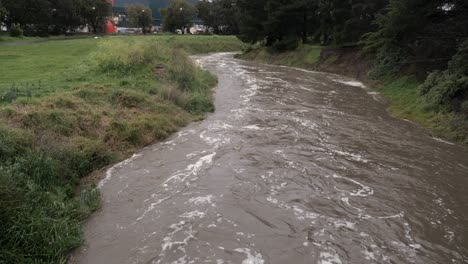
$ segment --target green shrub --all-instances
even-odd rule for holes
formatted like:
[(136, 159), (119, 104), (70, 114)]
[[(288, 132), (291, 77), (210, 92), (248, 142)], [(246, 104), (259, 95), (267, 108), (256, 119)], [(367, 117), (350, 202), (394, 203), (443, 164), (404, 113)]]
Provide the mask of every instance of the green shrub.
[(170, 80), (178, 84), (179, 89), (182, 91), (191, 91), (194, 89), (194, 85), (196, 73), (196, 69), (193, 63), (188, 57), (186, 53), (180, 50), (173, 50), (172, 55), (172, 59), (170, 62), (168, 72), (169, 70), (169, 80)]
[(463, 104), (468, 98), (468, 40), (462, 45), (461, 45), (457, 53), (449, 63), (449, 67), (446, 71), (442, 72), (437, 71), (430, 74), (424, 83), (421, 87), (421, 93), (424, 97), (427, 104), (432, 108), (453, 111), (464, 112)]
[(214, 112), (215, 108), (210, 97), (207, 96), (206, 93), (193, 93), (186, 104), (184, 108), (188, 111), (192, 113), (197, 114), (209, 112)]
[(288, 37), (290, 38), (286, 38), (280, 41), (275, 42), (271, 47), (272, 50), (277, 52), (281, 52), (293, 50), (297, 49), (299, 46), (299, 39), (294, 37)]
[(10, 28), (10, 36), (13, 37), (22, 37), (23, 35), (23, 31), (20, 25), (21, 24), (13, 23)]
[(100, 50), (95, 57), (97, 64), (103, 72), (125, 74), (135, 73), (146, 69), (157, 61), (161, 60), (168, 51), (164, 48), (153, 43), (145, 41), (136, 43), (126, 42), (119, 42), (117, 43), (108, 41), (101, 44)]

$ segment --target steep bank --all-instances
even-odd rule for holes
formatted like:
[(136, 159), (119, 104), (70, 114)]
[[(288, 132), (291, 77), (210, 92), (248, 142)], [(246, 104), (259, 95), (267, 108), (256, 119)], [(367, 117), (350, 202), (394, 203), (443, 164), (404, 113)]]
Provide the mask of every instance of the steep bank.
[(61, 41), (22, 46), (1, 47), (0, 56), (0, 148), (0, 263), (65, 263), (68, 253), (82, 243), (81, 224), (100, 204), (99, 192), (93, 189), (76, 192), (81, 179), (93, 171), (127, 157), (137, 149), (166, 137), (191, 121), (203, 118), (206, 113), (214, 110), (211, 91), (216, 84), (216, 77), (196, 67), (189, 58), (188, 54), (240, 50), (242, 44), (233, 37), (158, 36), (154, 37), (119, 37)]
[(354, 78), (362, 82), (383, 94), (388, 101), (388, 110), (396, 117), (408, 120), (419, 124), (427, 128), (429, 133), (435, 137), (440, 137), (445, 139), (464, 143), (468, 145), (468, 122), (465, 117), (449, 112), (437, 112), (426, 107), (420, 96), (420, 91), (419, 87), (422, 83), (421, 78), (416, 78), (421, 73), (413, 70), (411, 75), (402, 75), (397, 78), (392, 78), (376, 80), (368, 78), (368, 73), (372, 68), (371, 60), (362, 53), (358, 47), (344, 47), (336, 48), (307, 45), (302, 45), (296, 50), (279, 53), (271, 52), (264, 48), (259, 47), (247, 49), (244, 53), (236, 56), (241, 59), (258, 61), (264, 63), (289, 66), (339, 74)]

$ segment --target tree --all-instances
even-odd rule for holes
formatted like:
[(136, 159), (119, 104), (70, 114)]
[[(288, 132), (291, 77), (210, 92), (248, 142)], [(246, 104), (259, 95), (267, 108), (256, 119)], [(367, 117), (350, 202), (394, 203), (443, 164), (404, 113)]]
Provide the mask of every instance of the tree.
[(6, 19), (7, 15), (7, 10), (2, 4), (1, 0), (0, 1), (0, 26), (2, 26)]
[(79, 0), (50, 0), (51, 6), (52, 8), (51, 13), (51, 17), (49, 29), (50, 33), (56, 35), (61, 34), (65, 34), (69, 31), (72, 31), (81, 25), (80, 8), (80, 4)]
[(468, 117), (468, 37), (460, 46), (457, 52), (449, 63), (448, 65), (448, 69), (442, 72), (438, 71), (431, 73), (421, 87), (421, 93), (429, 106), (437, 110), (445, 110), (461, 112)]
[(111, 5), (109, 1), (105, 0), (80, 0), (80, 11), (83, 22), (90, 26), (94, 34), (105, 31), (104, 30), (107, 19), (111, 14)]
[(262, 41), (267, 37), (267, 33), (262, 23), (268, 19), (268, 14), (265, 8), (268, 0), (258, 0), (254, 1), (250, 0), (238, 0), (237, 5), (239, 9), (240, 13), (239, 28), (240, 30), (239, 39), (247, 43), (253, 44)]
[(204, 23), (207, 28), (211, 28), (215, 34), (238, 34), (239, 30), (238, 27), (238, 23), (239, 13), (236, 4), (235, 0), (216, 0), (214, 1), (202, 0), (197, 2), (196, 6), (195, 6), (198, 12), (198, 16)]
[(378, 16), (375, 22), (378, 29), (366, 35), (364, 41), (366, 51), (375, 54), (378, 65), (375, 72), (376, 75), (398, 71), (402, 66), (415, 61), (425, 61), (432, 64), (445, 64), (455, 53), (462, 40), (468, 36), (468, 2), (459, 0), (450, 1), (440, 0), (391, 0), (388, 6), (385, 14)]
[(194, 6), (190, 4), (185, 0), (170, 0), (167, 8), (160, 9), (160, 12), (163, 18), (163, 27), (165, 31), (174, 32), (178, 29), (182, 29), (184, 35), (186, 28), (189, 28), (192, 24), (193, 19), (196, 14), (196, 10)]
[(1, 2), (8, 11), (8, 15), (6, 23), (9, 28), (13, 23), (18, 24), (24, 29), (25, 35), (31, 35), (48, 36), (48, 29), (51, 21), (52, 7), (50, 1), (46, 0), (5, 0)]
[(137, 27), (142, 29), (143, 34), (150, 32), (152, 25), (152, 11), (150, 8), (140, 4), (132, 4), (134, 5), (129, 5), (125, 6), (126, 12), (129, 18), (128, 23), (131, 27)]

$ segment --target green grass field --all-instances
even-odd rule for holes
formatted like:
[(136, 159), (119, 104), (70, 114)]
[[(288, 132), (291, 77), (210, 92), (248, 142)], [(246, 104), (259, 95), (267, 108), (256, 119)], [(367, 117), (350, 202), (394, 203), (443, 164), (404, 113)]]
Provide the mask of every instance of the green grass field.
[(81, 178), (96, 170), (126, 157), (138, 149), (166, 137), (191, 121), (200, 119), (208, 112), (213, 111), (212, 92), (217, 79), (207, 72), (196, 67), (189, 58), (188, 54), (242, 50), (242, 44), (234, 37), (200, 36), (135, 36), (55, 41), (21, 46), (1, 46), (0, 51), (0, 231), (0, 263), (65, 263), (68, 253), (81, 244), (81, 224), (99, 205), (99, 193), (91, 188), (78, 188)]

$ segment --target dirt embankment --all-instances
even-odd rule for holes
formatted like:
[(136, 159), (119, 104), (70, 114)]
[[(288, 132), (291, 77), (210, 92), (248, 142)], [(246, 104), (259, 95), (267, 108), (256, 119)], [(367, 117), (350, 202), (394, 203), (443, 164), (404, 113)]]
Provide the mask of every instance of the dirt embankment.
[(319, 60), (312, 66), (316, 70), (339, 74), (355, 78), (363, 82), (367, 83), (371, 82), (367, 76), (367, 74), (372, 67), (370, 60), (363, 55), (357, 47), (347, 47), (345, 48), (323, 48), (320, 54)]
[(241, 59), (257, 61), (270, 64), (282, 65), (338, 74), (358, 79), (358, 80), (367, 84), (375, 84), (375, 82), (370, 80), (367, 76), (372, 67), (370, 60), (356, 46), (335, 48), (305, 45), (293, 51), (289, 51), (280, 53), (270, 52), (265, 48), (258, 48), (252, 49), (237, 57)]

